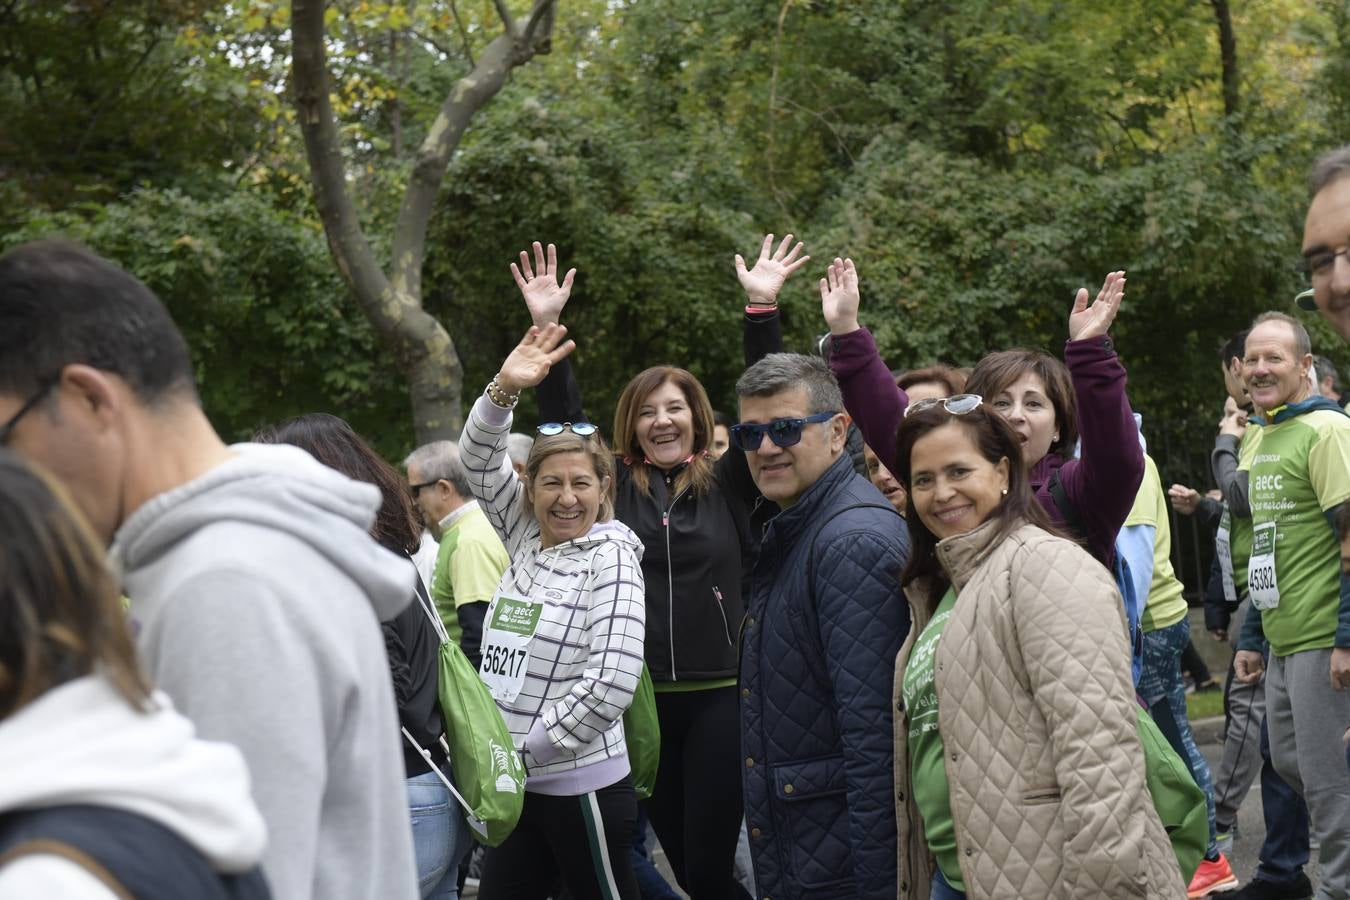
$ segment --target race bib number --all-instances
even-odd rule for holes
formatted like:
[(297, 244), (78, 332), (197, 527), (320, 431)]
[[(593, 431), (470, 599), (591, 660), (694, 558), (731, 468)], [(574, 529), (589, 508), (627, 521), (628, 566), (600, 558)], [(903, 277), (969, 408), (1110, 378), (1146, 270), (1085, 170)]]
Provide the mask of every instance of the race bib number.
[(537, 628), (543, 607), (542, 603), (499, 595), (494, 600), (484, 631), (480, 675), (494, 699), (508, 703), (515, 700), (522, 688), (528, 670), (529, 647)]
[(1280, 600), (1276, 575), (1275, 554), (1276, 524), (1270, 521), (1254, 528), (1248, 575), (1248, 588), (1253, 606), (1262, 610), (1274, 609), (1278, 607)]
[(1219, 557), (1221, 577), (1224, 595), (1226, 600), (1231, 603), (1237, 603), (1238, 599), (1234, 581), (1234, 573), (1230, 538), (1231, 532), (1231, 513), (1225, 505), (1216, 536), (1216, 551)]

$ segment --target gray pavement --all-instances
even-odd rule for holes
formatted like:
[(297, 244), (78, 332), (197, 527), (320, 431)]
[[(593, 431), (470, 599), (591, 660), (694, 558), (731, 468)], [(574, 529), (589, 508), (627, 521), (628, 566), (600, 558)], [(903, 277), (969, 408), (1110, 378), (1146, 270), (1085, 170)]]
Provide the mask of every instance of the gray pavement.
[[(1237, 829), (1239, 833), (1229, 858), (1230, 865), (1242, 884), (1246, 884), (1255, 872), (1265, 831), (1259, 781), (1259, 777), (1239, 809)], [(1215, 739), (1204, 739), (1212, 735), (1217, 738), (1216, 729), (1196, 728), (1200, 749), (1210, 764), (1212, 772), (1217, 766), (1222, 753), (1222, 745)], [(1315, 888), (1318, 882), (1317, 873), (1316, 850), (1306, 870)], [(1220, 899), (1223, 894), (1210, 895)]]

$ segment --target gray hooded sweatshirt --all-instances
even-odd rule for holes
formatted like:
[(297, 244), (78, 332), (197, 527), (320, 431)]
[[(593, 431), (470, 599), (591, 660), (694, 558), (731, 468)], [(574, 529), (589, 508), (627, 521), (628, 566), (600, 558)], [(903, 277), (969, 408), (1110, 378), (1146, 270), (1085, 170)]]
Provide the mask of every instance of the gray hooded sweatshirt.
[(141, 506), (119, 529), (110, 554), (123, 573), (133, 634), (151, 677), (206, 739), (229, 742), (241, 749), (251, 773), (253, 795), (269, 830), (263, 866), (276, 898), (412, 899), (418, 894), (397, 715), (379, 621), (392, 619), (413, 596), (413, 564), (380, 548), (368, 534), (380, 501), (377, 488), (347, 479), (293, 446), (232, 446), (235, 458)]

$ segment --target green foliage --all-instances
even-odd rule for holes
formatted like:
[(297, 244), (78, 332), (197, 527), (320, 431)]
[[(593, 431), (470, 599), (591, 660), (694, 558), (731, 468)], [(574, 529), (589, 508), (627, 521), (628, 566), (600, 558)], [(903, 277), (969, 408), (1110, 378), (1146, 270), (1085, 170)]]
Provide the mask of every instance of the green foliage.
[[(560, 6), (551, 54), (532, 60), (477, 117), (452, 161), (427, 242), (425, 305), (447, 325), (464, 362), (468, 403), (529, 323), (506, 267), (531, 240), (552, 241), (579, 276), (566, 318), (579, 343), (576, 362), (592, 416), (607, 422), (622, 384), (646, 365), (675, 362), (699, 374), (719, 408), (733, 412), (732, 384), (740, 368), (740, 295), (731, 255), (754, 256), (762, 233), (794, 231), (814, 258), (782, 296), (789, 347), (805, 351), (823, 329), (814, 281), (834, 255), (852, 255), (863, 277), (864, 315), (892, 366), (975, 362), (984, 352), (1017, 344), (1060, 348), (1074, 289), (1096, 290), (1108, 269), (1128, 270), (1127, 298), (1113, 335), (1130, 373), (1130, 394), (1165, 480), (1208, 486), (1207, 453), (1222, 396), (1214, 349), (1261, 309), (1290, 307), (1309, 162), (1350, 135), (1350, 18), (1343, 0), (1229, 2), (1237, 38), (1241, 113), (1225, 118), (1214, 5), (1183, 0), (1106, 4), (1084, 0), (570, 0)], [(91, 1), (60, 9), (20, 3), (0, 15), (0, 241), (60, 231), (90, 242), (148, 280), (166, 300), (194, 346), (209, 414), (233, 438), (282, 415), (322, 408), (347, 416), (393, 457), (411, 441), (404, 387), (341, 284), (318, 227), (290, 96), (287, 0)], [(330, 74), (351, 189), (376, 252), (382, 251), (419, 143), (453, 85), (500, 30), (491, 2), (336, 0), (328, 6)], [(1188, 581), (1197, 581), (1199, 536), (1175, 539)], [(1310, 316), (1316, 346), (1345, 365), (1346, 347)]]
[(144, 280), (165, 303), (191, 346), (204, 405), (217, 429), (229, 440), (246, 440), (258, 426), (304, 412), (329, 411), (342, 415), (389, 453), (396, 454), (411, 440), (405, 389), (363, 317), (348, 302), (344, 285), (331, 265), (322, 233), (315, 225), (269, 205), (264, 197), (243, 190), (212, 201), (197, 201), (176, 190), (134, 190), (121, 201), (32, 217), (21, 230), (0, 235), (0, 250), (32, 238), (58, 236), (82, 241)]

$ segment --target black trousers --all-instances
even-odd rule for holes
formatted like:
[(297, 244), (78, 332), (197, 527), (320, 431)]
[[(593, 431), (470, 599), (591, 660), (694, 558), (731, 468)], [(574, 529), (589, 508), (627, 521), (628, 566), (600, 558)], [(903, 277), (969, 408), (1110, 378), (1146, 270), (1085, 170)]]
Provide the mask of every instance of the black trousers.
[(637, 808), (631, 780), (626, 777), (612, 785), (580, 796), (555, 796), (526, 792), (521, 818), (514, 832), (499, 847), (488, 849), (478, 895), (481, 900), (547, 900), (560, 877), (572, 900), (640, 900), (632, 868), (631, 851)]
[(661, 730), (661, 755), (657, 779), (646, 810), (681, 888), (694, 900), (734, 900), (747, 896), (734, 878), (734, 862), (743, 814), (738, 688), (728, 687), (682, 693), (656, 693), (656, 703)]

